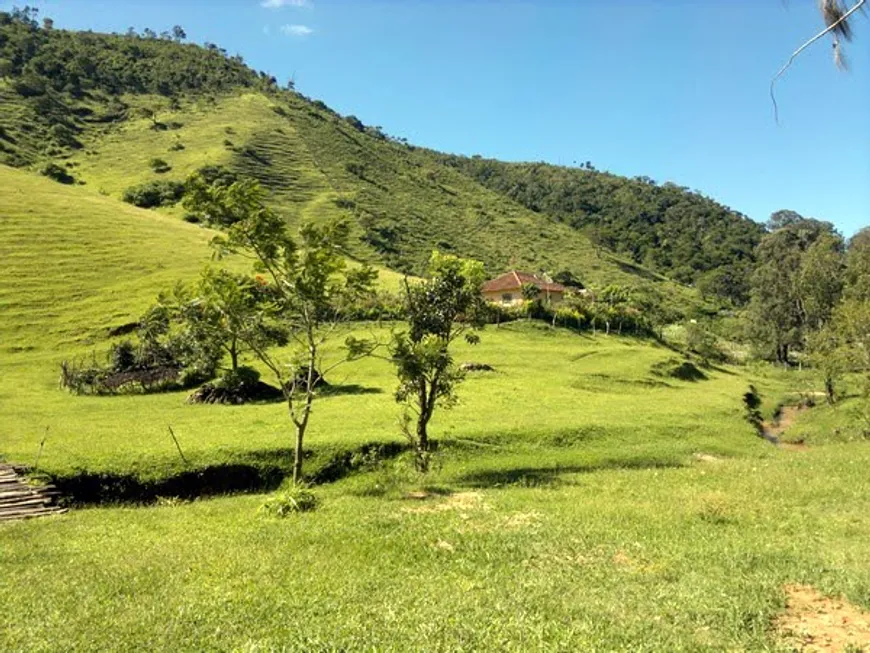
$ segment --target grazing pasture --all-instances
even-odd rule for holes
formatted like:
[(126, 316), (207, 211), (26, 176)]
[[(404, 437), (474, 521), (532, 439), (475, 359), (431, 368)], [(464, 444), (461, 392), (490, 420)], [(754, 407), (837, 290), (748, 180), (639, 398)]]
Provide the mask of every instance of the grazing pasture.
[[(314, 405), (308, 468), (321, 504), (316, 511), (275, 520), (257, 510), (290, 469), (291, 430), (282, 403), (235, 406), (188, 405), (185, 393), (96, 397), (71, 395), (56, 387), (60, 360), (106, 351), (109, 329), (134, 321), (159, 290), (195, 276), (209, 258), (209, 231), (93, 193), (2, 168), (0, 250), (2, 352), (0, 453), (7, 461), (31, 465), (72, 490), (73, 509), (61, 516), (0, 524), (1, 650), (306, 650), (785, 650), (807, 640), (808, 632), (786, 632), (787, 587), (804, 584), (865, 611), (870, 605), (870, 501), (870, 448), (855, 438), (830, 433), (833, 409), (819, 408), (800, 414), (789, 432), (808, 434), (806, 450), (781, 450), (755, 437), (743, 417), (742, 395), (751, 382), (763, 393), (768, 419), (776, 404), (811, 381), (767, 367), (702, 367), (703, 377), (690, 381), (662, 374), (680, 354), (656, 342), (615, 337), (583, 336), (529, 320), (484, 329), (480, 345), (457, 347), (456, 360), (489, 364), (495, 371), (469, 372), (456, 409), (437, 412), (431, 431), (440, 443), (432, 473), (417, 475), (399, 435), (394, 372), (387, 361), (374, 357), (340, 367)], [(394, 325), (354, 324), (352, 330), (386, 339)], [(845, 641), (867, 645), (857, 629)], [(171, 424), (184, 459), (167, 431)]]

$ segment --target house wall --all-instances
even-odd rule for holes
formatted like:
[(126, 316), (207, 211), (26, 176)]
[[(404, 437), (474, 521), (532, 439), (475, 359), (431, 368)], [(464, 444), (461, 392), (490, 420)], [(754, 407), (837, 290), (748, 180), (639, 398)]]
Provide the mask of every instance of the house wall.
[[(523, 301), (522, 290), (518, 288), (517, 289), (492, 292), (484, 291), (482, 294), (485, 300), (491, 302), (507, 306), (520, 305)], [(549, 302), (554, 305), (561, 303), (563, 299), (563, 293), (555, 292), (549, 292)], [(547, 293), (539, 293), (539, 298), (546, 302), (547, 300)], [(510, 294), (510, 299), (505, 298)]]

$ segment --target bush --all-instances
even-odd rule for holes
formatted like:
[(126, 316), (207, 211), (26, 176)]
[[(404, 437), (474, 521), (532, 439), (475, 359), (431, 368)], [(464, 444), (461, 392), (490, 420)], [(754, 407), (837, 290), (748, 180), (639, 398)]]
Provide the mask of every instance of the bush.
[(292, 485), (284, 489), (281, 489), (263, 503), (258, 510), (259, 514), (282, 518), (293, 514), (312, 511), (316, 508), (319, 502), (315, 494), (303, 486)]
[(111, 369), (116, 372), (124, 372), (135, 368), (137, 361), (137, 355), (136, 348), (131, 341), (127, 340), (112, 346), (110, 353)]
[(167, 172), (171, 170), (171, 166), (164, 159), (158, 158), (152, 158), (149, 162), (149, 166), (155, 173), (161, 174)]
[[(355, 115), (350, 115), (345, 118), (345, 120), (348, 124), (356, 130), (361, 132), (365, 130), (365, 126)], [(315, 105), (317, 104), (315, 101)]]
[(700, 356), (705, 363), (712, 361), (719, 361), (724, 358), (723, 354), (719, 348), (717, 342), (715, 335), (706, 330), (694, 321), (687, 323), (686, 332), (686, 343), (688, 350)]
[(216, 387), (224, 389), (233, 390), (254, 386), (260, 381), (260, 374), (256, 369), (245, 366), (240, 366), (234, 370), (227, 370), (215, 383)]
[(170, 152), (181, 151), (185, 149), (185, 148), (184, 144), (179, 141), (172, 144), (168, 149)]
[(77, 149), (83, 147), (77, 139), (74, 131), (65, 125), (60, 123), (56, 123), (50, 128), (49, 132), (54, 141), (61, 146)]
[(170, 181), (154, 181), (126, 189), (123, 194), (122, 200), (141, 208), (149, 208), (172, 205), (176, 203), (182, 198), (184, 191), (184, 185), (178, 182)]
[(365, 173), (365, 167), (361, 163), (355, 162), (347, 162), (345, 165), (345, 170), (351, 174), (358, 177), (362, 178)]
[(227, 187), (238, 180), (238, 175), (230, 169), (220, 165), (207, 165), (199, 168), (196, 172), (208, 186), (214, 186)]
[(73, 184), (75, 181), (74, 177), (68, 173), (66, 169), (59, 165), (54, 163), (48, 163), (39, 170), (40, 174), (63, 184)]

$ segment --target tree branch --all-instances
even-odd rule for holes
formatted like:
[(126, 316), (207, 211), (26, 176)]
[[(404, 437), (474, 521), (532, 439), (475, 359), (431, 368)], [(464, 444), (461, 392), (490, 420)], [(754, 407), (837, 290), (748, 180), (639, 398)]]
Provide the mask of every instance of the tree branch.
[(828, 34), (836, 30), (839, 26), (845, 22), (866, 3), (866, 0), (858, 0), (854, 6), (842, 15), (839, 19), (811, 38), (794, 51), (789, 59), (771, 80), (770, 89), (770, 94), (774, 109), (775, 121), (779, 124), (778, 106), (776, 101), (775, 92), (775, 84), (791, 66), (795, 60), (803, 51)]

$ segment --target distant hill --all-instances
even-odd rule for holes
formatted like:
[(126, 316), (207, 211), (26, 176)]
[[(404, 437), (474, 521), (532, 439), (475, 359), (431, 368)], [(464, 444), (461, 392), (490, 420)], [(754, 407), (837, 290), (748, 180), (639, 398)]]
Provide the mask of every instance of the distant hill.
[[(514, 267), (535, 272), (568, 273), (594, 289), (615, 283), (651, 293), (682, 311), (700, 304), (695, 290), (666, 279), (664, 272), (692, 282), (696, 274), (675, 274), (676, 269), (629, 242), (633, 232), (620, 232), (614, 226), (629, 224), (639, 205), (635, 196), (644, 184), (610, 175), (601, 175), (612, 191), (606, 213), (621, 216), (611, 229), (592, 242), (584, 222), (571, 219), (552, 202), (535, 203), (499, 182), (520, 170), (511, 164), (490, 163), (498, 175), (483, 176), (476, 167), (484, 162), (447, 156), (400, 141), (288, 89), (280, 89), (273, 78), (250, 69), (215, 46), (203, 47), (182, 42), (181, 35), (110, 35), (45, 28), (21, 11), (0, 16), (0, 159), (119, 199), (127, 189), (147, 182), (180, 181), (204, 166), (221, 166), (234, 174), (256, 177), (270, 192), (270, 203), (291, 222), (347, 217), (355, 229), (355, 257), (405, 272), (420, 273), (433, 248), (480, 259), (492, 274)], [(665, 194), (684, 220), (668, 222), (680, 237), (685, 229), (703, 241), (720, 239), (723, 223), (712, 202), (676, 188), (648, 192)], [(731, 260), (725, 254), (696, 268), (701, 271), (742, 261), (752, 239), (749, 228)], [(180, 206), (158, 209), (182, 218)], [(709, 237), (702, 234), (708, 222), (712, 229)], [(636, 214), (641, 223), (648, 218), (643, 212)]]
[[(763, 232), (761, 225), (703, 195), (672, 183), (658, 184), (646, 177), (631, 179), (595, 170), (589, 163), (583, 168), (571, 168), (540, 163), (509, 163), (477, 157), (443, 156), (443, 162), (464, 172), (488, 188), (496, 191), (533, 211), (549, 215), (576, 229), (582, 230), (603, 246), (630, 257), (634, 261), (684, 283), (695, 283), (711, 273), (730, 271), (736, 276), (748, 279), (755, 249)], [(747, 290), (734, 288), (731, 298), (741, 303)]]

